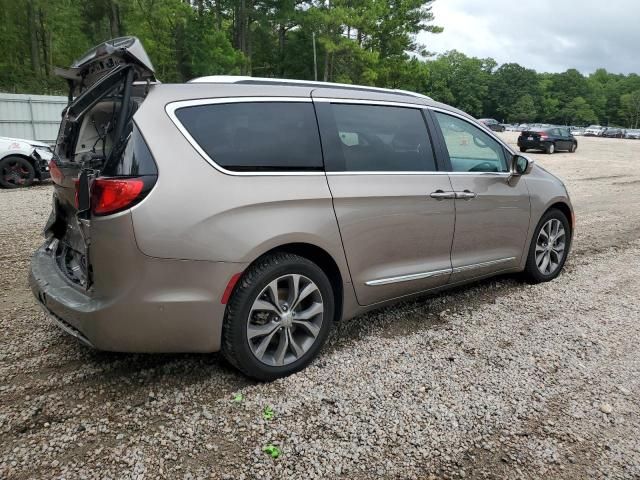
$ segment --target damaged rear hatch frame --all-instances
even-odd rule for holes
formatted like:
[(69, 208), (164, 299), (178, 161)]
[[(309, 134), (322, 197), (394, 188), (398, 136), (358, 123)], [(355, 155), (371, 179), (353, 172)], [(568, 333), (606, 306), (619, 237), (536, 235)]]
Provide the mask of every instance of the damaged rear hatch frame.
[[(55, 151), (54, 180), (55, 188), (51, 215), (44, 230), (48, 250), (54, 255), (58, 266), (67, 280), (74, 285), (88, 291), (92, 285), (92, 274), (90, 260), (91, 232), (91, 190), (93, 182), (108, 165), (118, 158), (126, 143), (125, 132), (134, 112), (130, 102), (133, 83), (137, 81), (155, 82), (153, 66), (138, 39), (134, 37), (122, 37), (104, 43), (92, 49), (67, 69), (56, 69), (56, 74), (67, 80), (69, 87), (69, 104), (63, 111)], [(113, 98), (115, 123), (103, 132), (105, 139), (108, 133), (114, 139), (110, 153), (95, 154), (95, 144), (92, 148), (93, 153), (84, 153), (80, 159), (76, 158), (76, 151), (83, 119), (100, 101)], [(120, 108), (116, 113), (115, 104), (119, 104)]]

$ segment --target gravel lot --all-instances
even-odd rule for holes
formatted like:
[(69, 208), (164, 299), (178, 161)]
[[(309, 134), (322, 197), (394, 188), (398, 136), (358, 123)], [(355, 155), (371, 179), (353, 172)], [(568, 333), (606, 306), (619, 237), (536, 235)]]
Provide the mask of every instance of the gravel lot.
[[(573, 250), (564, 273), (555, 282), (534, 286), (523, 284), (515, 277), (502, 277), (418, 301), (408, 302), (340, 324), (321, 357), (308, 370), (270, 384), (258, 384), (240, 376), (217, 355), (130, 355), (90, 351), (49, 323), (34, 302), (26, 282), (30, 254), (41, 241), (39, 234), (49, 213), (51, 186), (0, 193), (0, 478), (354, 478), (640, 478), (640, 177), (640, 141), (581, 138), (577, 154), (530, 155), (566, 180), (576, 208), (578, 227)], [(278, 446), (282, 454), (275, 460), (261, 450), (267, 444)], [(271, 420), (263, 419), (265, 405), (276, 413)], [(514, 133), (504, 137), (515, 143)]]

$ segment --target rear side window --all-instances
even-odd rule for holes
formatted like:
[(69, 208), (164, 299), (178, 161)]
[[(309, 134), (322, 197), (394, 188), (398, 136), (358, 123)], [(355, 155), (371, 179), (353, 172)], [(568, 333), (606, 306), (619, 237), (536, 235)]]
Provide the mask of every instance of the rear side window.
[(126, 141), (124, 148), (121, 154), (115, 155), (114, 159), (107, 163), (101, 173), (106, 176), (134, 176), (157, 175), (157, 168), (153, 157), (145, 141), (137, 127), (134, 123)]
[(338, 137), (327, 141), (327, 169), (333, 171), (436, 171), (434, 154), (424, 119), (419, 109), (399, 107), (349, 104), (331, 104), (332, 117), (337, 131), (329, 132), (323, 131), (323, 135), (332, 135)]
[(313, 105), (307, 102), (243, 102), (238, 103), (201, 105), (181, 108), (176, 111), (176, 116), (196, 142), (215, 163), (226, 169), (234, 171), (291, 171), (322, 170), (323, 166), (319, 135)]

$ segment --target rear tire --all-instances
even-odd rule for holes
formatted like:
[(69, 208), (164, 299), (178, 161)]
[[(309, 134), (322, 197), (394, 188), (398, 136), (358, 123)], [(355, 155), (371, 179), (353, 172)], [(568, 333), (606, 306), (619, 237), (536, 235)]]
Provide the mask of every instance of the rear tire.
[(531, 241), (524, 273), (526, 279), (531, 283), (547, 282), (556, 278), (563, 269), (571, 244), (571, 229), (567, 218), (564, 213), (556, 209), (551, 209), (542, 216), (536, 227)]
[(527, 151), (528, 150), (524, 147), (520, 147), (520, 152), (524, 152), (523, 153)]
[(27, 187), (32, 185), (35, 178), (35, 170), (31, 163), (23, 157), (14, 156), (10, 156), (0, 160), (0, 185), (4, 188), (12, 188)]
[(545, 153), (548, 154), (553, 154), (555, 151), (555, 144), (553, 143), (549, 143), (545, 148)]
[(269, 381), (292, 374), (306, 367), (316, 356), (325, 342), (331, 327), (335, 310), (334, 292), (328, 277), (320, 267), (304, 257), (287, 253), (276, 253), (261, 258), (242, 275), (227, 306), (222, 331), (222, 353), (228, 361), (246, 375), (260, 381)]

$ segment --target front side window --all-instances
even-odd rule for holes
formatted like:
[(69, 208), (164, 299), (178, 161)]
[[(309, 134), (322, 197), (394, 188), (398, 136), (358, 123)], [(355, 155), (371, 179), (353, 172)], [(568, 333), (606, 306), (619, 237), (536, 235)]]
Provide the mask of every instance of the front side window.
[(236, 171), (305, 171), (322, 170), (323, 166), (319, 135), (313, 105), (309, 102), (240, 102), (242, 103), (213, 104), (183, 107), (175, 111), (176, 116), (193, 138), (212, 160), (225, 169)]
[(434, 112), (444, 138), (449, 155), (453, 172), (508, 172), (504, 150), (501, 144), (479, 128), (466, 121), (454, 116), (438, 112)]
[(412, 108), (371, 105), (339, 104), (331, 104), (331, 109), (337, 130), (333, 135), (337, 135), (337, 140), (328, 142), (332, 147), (330, 152), (331, 160), (328, 165), (328, 170), (339, 171), (373, 171), (377, 172), (396, 171), (436, 171), (433, 150), (424, 119), (420, 110)]

